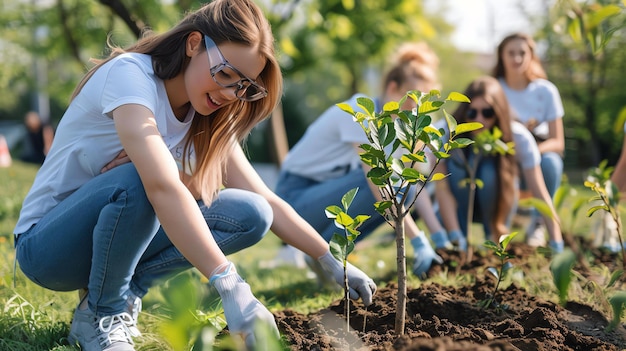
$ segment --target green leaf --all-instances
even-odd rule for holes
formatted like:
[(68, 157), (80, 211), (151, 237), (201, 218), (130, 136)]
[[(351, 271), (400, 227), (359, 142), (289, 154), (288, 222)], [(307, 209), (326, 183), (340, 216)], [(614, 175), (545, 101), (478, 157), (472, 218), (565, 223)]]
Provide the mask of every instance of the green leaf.
[(560, 304), (563, 305), (567, 302), (568, 292), (569, 286), (571, 282), (572, 275), (571, 271), (575, 262), (575, 255), (571, 249), (567, 248), (561, 253), (555, 255), (550, 265), (550, 269), (553, 277), (553, 281), (558, 291)]
[(608, 285), (607, 283), (607, 288), (609, 288), (613, 286), (621, 277), (624, 273), (624, 270), (620, 269), (618, 269), (614, 271), (611, 276)]
[(327, 207), (326, 206), (325, 213), (328, 219), (335, 219), (337, 215), (343, 211), (340, 207), (335, 205), (332, 205)]
[(474, 181), (476, 185), (479, 189), (483, 189), (484, 185), (484, 182), (480, 179), (475, 179)]
[(357, 105), (367, 112), (370, 116), (374, 115), (375, 111), (375, 105), (372, 99), (365, 97), (358, 97), (357, 100)]
[(388, 101), (390, 102), (385, 103), (383, 107), (383, 111), (391, 112), (398, 111), (400, 108), (400, 106), (398, 102), (392, 101)]
[(374, 205), (374, 206), (377, 212), (381, 214), (384, 214), (387, 209), (391, 208), (392, 204), (392, 201), (389, 200), (385, 201), (376, 202)]
[(626, 292), (620, 291), (613, 296), (608, 300), (611, 305), (613, 310), (613, 316), (612, 320), (607, 327), (607, 332), (611, 331), (618, 326), (624, 313), (626, 306)]
[(445, 177), (449, 176), (442, 173), (436, 173), (432, 175), (431, 180), (432, 181), (437, 181), (447, 178)]
[(510, 242), (518, 233), (519, 232), (514, 232), (507, 235), (502, 235), (499, 239), (500, 244), (503, 250), (506, 250), (507, 247)]
[(354, 221), (354, 219), (346, 213), (342, 211), (342, 212), (339, 213), (335, 219), (335, 222), (339, 224), (344, 227), (347, 227), (351, 225)]
[(598, 206), (594, 206), (590, 208), (587, 212), (587, 216), (590, 217), (597, 211), (600, 210), (610, 211), (609, 210), (608, 206), (604, 205), (600, 205)]
[(341, 201), (345, 211), (347, 212), (348, 209), (352, 203), (359, 189), (358, 187), (357, 187), (350, 190), (344, 194)]
[(496, 251), (497, 251), (500, 249), (499, 245), (494, 242), (490, 240), (486, 240), (483, 244), (486, 248)]
[(469, 98), (465, 95), (461, 93), (457, 92), (451, 92), (446, 99), (447, 101), (462, 102), (470, 103), (471, 102)]
[(339, 103), (335, 105), (340, 108), (343, 111), (348, 113), (353, 116), (356, 114), (352, 108), (352, 106), (346, 103)]
[(447, 111), (443, 110), (445, 119), (450, 133), (454, 132), (456, 130), (457, 122), (455, 118), (450, 114)]
[(334, 233), (329, 244), (331, 254), (337, 259), (342, 262), (346, 259), (347, 255), (346, 248), (349, 241), (342, 235)]
[(543, 215), (549, 217), (547, 218), (552, 218), (554, 217), (552, 211), (550, 207), (546, 202), (541, 199), (535, 198), (536, 197), (531, 197), (519, 201), (519, 205), (525, 207), (532, 207), (536, 209)]
[(404, 179), (408, 181), (414, 180), (418, 180), (422, 181), (426, 180), (426, 177), (414, 168), (407, 167), (402, 170), (402, 174), (401, 174)]
[(476, 122), (471, 122), (469, 123), (465, 123), (459, 124), (456, 128), (455, 133), (458, 135), (469, 132), (481, 129), (484, 125), (482, 123)]
[(398, 174), (402, 175), (403, 171), (405, 168), (404, 164), (398, 159), (393, 158), (391, 166), (392, 170)]

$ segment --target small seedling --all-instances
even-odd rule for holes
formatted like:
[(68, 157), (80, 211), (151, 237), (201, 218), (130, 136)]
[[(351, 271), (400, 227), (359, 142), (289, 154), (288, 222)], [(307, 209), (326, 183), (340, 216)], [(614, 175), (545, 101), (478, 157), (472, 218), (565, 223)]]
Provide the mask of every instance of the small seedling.
[(350, 316), (349, 289), (347, 271), (347, 260), (348, 256), (355, 248), (354, 242), (360, 234), (358, 227), (371, 216), (367, 215), (357, 215), (354, 219), (347, 213), (349, 208), (357, 194), (359, 188), (353, 188), (343, 195), (341, 202), (343, 207), (335, 205), (328, 206), (325, 210), (326, 216), (334, 221), (336, 227), (343, 230), (343, 234), (334, 233), (330, 243), (330, 250), (333, 256), (343, 263), (344, 273), (344, 291), (346, 323), (347, 323), (346, 330), (348, 330)]
[[(493, 130), (484, 130), (477, 134), (472, 145), (471, 149), (474, 155), (472, 164), (469, 159), (462, 153), (458, 153), (462, 160), (465, 168), (469, 177), (461, 181), (460, 187), (469, 186), (469, 195), (467, 213), (467, 221), (466, 225), (468, 242), (472, 237), (472, 225), (474, 214), (474, 202), (476, 189), (482, 189), (484, 185), (482, 180), (476, 177), (477, 170), (480, 163), (481, 158), (485, 156), (496, 155), (514, 155), (514, 143), (510, 142), (506, 143), (501, 140), (502, 132), (498, 127), (494, 127)], [(468, 247), (467, 261), (471, 261), (472, 257), (472, 248)], [(481, 123), (473, 122), (478, 124), (482, 127)]]
[(601, 203), (593, 205), (586, 213), (590, 217), (597, 211), (602, 210), (607, 212), (615, 223), (622, 259), (622, 268), (626, 270), (626, 252), (624, 245), (619, 207), (620, 193), (616, 185), (610, 179), (612, 173), (614, 169), (613, 167), (607, 167), (607, 161), (603, 160), (597, 168), (593, 169), (583, 184), (597, 194), (588, 201)]
[(553, 281), (558, 291), (559, 299), (559, 303), (563, 306), (567, 303), (569, 288), (572, 278), (572, 272), (576, 259), (575, 253), (571, 249), (567, 248), (563, 252), (554, 256), (550, 264), (550, 269), (553, 277)]
[(489, 267), (488, 272), (492, 274), (496, 279), (496, 283), (492, 294), (485, 299), (479, 302), (479, 306), (482, 308), (494, 307), (498, 310), (505, 310), (509, 307), (505, 304), (501, 304), (497, 299), (497, 295), (500, 284), (505, 278), (507, 274), (513, 266), (509, 259), (515, 257), (515, 256), (507, 251), (508, 243), (517, 235), (517, 231), (510, 234), (501, 236), (498, 243), (488, 240), (485, 241), (484, 246), (492, 251), (500, 260), (500, 264), (498, 268), (494, 267)]

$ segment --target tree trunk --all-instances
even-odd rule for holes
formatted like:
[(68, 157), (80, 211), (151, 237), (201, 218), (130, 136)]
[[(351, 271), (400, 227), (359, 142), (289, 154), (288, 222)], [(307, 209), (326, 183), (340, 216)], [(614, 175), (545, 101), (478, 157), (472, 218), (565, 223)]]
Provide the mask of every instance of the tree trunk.
[(395, 228), (397, 252), (397, 263), (398, 281), (397, 302), (395, 324), (395, 331), (396, 335), (404, 335), (405, 324), (406, 308), (407, 292), (406, 279), (407, 281), (406, 267), (405, 242), (403, 216), (398, 216), (395, 220)]

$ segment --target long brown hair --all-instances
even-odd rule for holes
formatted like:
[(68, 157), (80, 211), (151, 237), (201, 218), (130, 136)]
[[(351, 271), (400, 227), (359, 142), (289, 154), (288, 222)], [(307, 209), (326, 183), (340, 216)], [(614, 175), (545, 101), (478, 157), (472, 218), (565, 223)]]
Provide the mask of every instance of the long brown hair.
[(547, 79), (547, 75), (542, 66), (541, 61), (536, 51), (536, 44), (532, 37), (523, 33), (514, 33), (505, 37), (500, 43), (497, 48), (497, 62), (492, 74), (495, 78), (504, 78), (506, 74), (503, 59), (505, 45), (514, 40), (522, 40), (529, 46), (531, 53), (531, 62), (528, 69), (525, 73), (526, 78), (530, 81), (540, 78)]
[[(494, 109), (496, 120), (494, 126), (498, 127), (502, 132), (501, 140), (508, 143), (513, 141), (511, 110), (502, 87), (495, 78), (487, 76), (483, 76), (476, 79), (469, 84), (464, 93), (471, 100), (478, 97), (482, 97)], [(506, 224), (507, 219), (514, 205), (515, 197), (515, 180), (517, 173), (517, 165), (514, 155), (498, 155), (496, 163), (498, 178), (498, 205), (491, 226), (497, 236), (496, 238), (508, 232)], [(472, 122), (467, 120), (467, 111), (470, 107), (469, 104), (460, 104), (453, 115), (461, 122)], [(464, 137), (472, 137), (469, 135), (464, 135)]]
[[(258, 46), (259, 54), (266, 59), (266, 64), (256, 81), (265, 87), (268, 93), (267, 97), (253, 102), (237, 101), (214, 112), (209, 118), (196, 114), (192, 122), (184, 152), (187, 156), (192, 144), (194, 148), (197, 162), (192, 179), (200, 188), (202, 198), (208, 203), (212, 200), (222, 186), (226, 160), (236, 142), (242, 141), (256, 124), (268, 117), (277, 104), (282, 93), (283, 81), (279, 65), (275, 55), (274, 38), (269, 25), (260, 8), (250, 0), (215, 0), (188, 14), (172, 29), (162, 34), (145, 36), (133, 45), (125, 49), (113, 48), (109, 57), (100, 61), (89, 71), (77, 86), (71, 98), (74, 98), (97, 69), (114, 57), (127, 51), (151, 55), (155, 74), (163, 80), (171, 79), (185, 71), (189, 61), (185, 51), (186, 40), (190, 33), (197, 31), (209, 36), (218, 44), (229, 42), (252, 46)], [(184, 168), (189, 160), (183, 160)]]

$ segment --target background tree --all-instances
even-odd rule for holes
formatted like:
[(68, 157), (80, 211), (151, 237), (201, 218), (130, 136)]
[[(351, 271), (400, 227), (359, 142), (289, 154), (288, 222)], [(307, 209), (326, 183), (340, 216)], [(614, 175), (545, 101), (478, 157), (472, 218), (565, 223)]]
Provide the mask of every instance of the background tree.
[(566, 156), (567, 163), (585, 167), (596, 166), (602, 159), (607, 159), (614, 164), (621, 148), (623, 132), (622, 125), (617, 120), (625, 104), (626, 94), (623, 87), (626, 83), (626, 59), (624, 27), (626, 22), (625, 0), (589, 0), (585, 1), (559, 0), (553, 8), (546, 26), (540, 36), (546, 40), (546, 68), (550, 79), (559, 87), (565, 107), (565, 133), (569, 140)]

